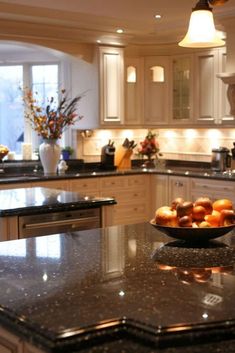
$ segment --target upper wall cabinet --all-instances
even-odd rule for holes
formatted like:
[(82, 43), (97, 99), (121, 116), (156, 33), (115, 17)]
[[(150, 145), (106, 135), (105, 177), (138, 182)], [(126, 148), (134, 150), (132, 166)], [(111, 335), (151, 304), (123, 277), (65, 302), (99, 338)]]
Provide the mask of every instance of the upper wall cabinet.
[(171, 68), (171, 114), (170, 125), (207, 126), (215, 126), (215, 124), (225, 124), (230, 122), (228, 117), (229, 113), (229, 106), (226, 91), (226, 87), (221, 80), (217, 78), (217, 74), (226, 71), (226, 52), (225, 48), (215, 48), (217, 49), (205, 50), (189, 55), (180, 55), (172, 57)]
[(119, 125), (123, 124), (124, 112), (124, 69), (123, 48), (111, 47), (99, 47), (99, 70), (100, 78), (99, 76), (100, 90), (100, 117), (101, 125)]
[(217, 124), (232, 124), (229, 115), (230, 111), (227, 96), (227, 86), (217, 77), (217, 73), (226, 72), (226, 53), (225, 48), (217, 48), (210, 50), (204, 50), (197, 53), (190, 53), (186, 55), (162, 56), (126, 57), (123, 62), (123, 48), (100, 47), (100, 103), (101, 125), (109, 125), (115, 127), (124, 126), (141, 127), (154, 127), (179, 126), (188, 127), (192, 126), (199, 127), (204, 126), (213, 127)]
[(158, 126), (167, 123), (169, 114), (169, 57), (163, 56), (153, 56), (155, 57), (125, 58), (125, 116), (124, 121), (125, 125), (140, 126)]
[(144, 102), (143, 95), (144, 92), (143, 87), (143, 81), (144, 77), (143, 70), (143, 58), (125, 58), (124, 73), (125, 71), (124, 80), (125, 80), (124, 85), (125, 89), (124, 93), (125, 99), (125, 111), (124, 113), (125, 125), (133, 125), (131, 126), (140, 125), (143, 123), (143, 106)]
[(146, 57), (144, 64), (144, 121), (145, 125), (160, 125), (168, 123), (169, 111), (169, 92), (170, 94), (169, 85), (169, 57), (165, 56), (157, 56), (153, 57)]
[(197, 124), (203, 125), (208, 123), (213, 125), (227, 122), (226, 116), (229, 116), (229, 106), (226, 93), (226, 87), (221, 80), (217, 78), (217, 74), (226, 71), (226, 52), (225, 48), (217, 48), (212, 50), (204, 51), (195, 54), (194, 57), (195, 92), (194, 96), (195, 106), (195, 120)]

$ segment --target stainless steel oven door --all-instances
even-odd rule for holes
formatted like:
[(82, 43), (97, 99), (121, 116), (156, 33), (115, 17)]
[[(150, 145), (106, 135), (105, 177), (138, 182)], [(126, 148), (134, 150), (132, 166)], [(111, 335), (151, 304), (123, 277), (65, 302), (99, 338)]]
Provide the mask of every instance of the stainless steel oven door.
[(19, 237), (22, 238), (33, 236), (47, 235), (50, 234), (60, 233), (97, 228), (101, 227), (101, 212), (100, 208), (93, 208), (91, 209), (79, 210), (56, 212), (49, 213), (43, 214), (33, 215), (19, 216)]

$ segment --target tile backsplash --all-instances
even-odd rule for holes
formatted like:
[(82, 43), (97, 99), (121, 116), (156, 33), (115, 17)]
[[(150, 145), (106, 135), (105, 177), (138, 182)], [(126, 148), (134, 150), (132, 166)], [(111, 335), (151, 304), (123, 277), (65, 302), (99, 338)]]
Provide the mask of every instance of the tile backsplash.
[[(160, 150), (164, 159), (170, 159), (196, 161), (210, 162), (211, 158), (211, 150), (216, 147), (224, 146), (230, 149), (233, 147), (233, 142), (235, 142), (235, 129), (225, 129), (151, 129), (151, 131), (155, 132), (160, 146)], [(93, 136), (87, 137), (82, 136), (81, 131), (77, 130), (76, 135), (77, 149), (76, 153), (78, 158), (82, 158), (86, 162), (100, 162), (101, 149), (109, 140), (114, 141), (114, 145), (116, 148), (123, 143), (124, 139), (134, 140), (137, 144), (132, 157), (134, 159), (141, 158), (138, 154), (138, 148), (140, 147), (140, 143), (145, 137), (149, 129), (101, 129), (99, 130), (93, 130), (92, 135)]]

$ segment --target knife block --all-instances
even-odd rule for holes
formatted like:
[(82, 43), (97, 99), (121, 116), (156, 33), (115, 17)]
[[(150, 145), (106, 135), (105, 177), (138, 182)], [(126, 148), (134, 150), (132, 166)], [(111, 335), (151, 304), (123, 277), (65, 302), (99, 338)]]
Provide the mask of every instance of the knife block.
[(115, 154), (115, 166), (116, 166), (118, 170), (129, 169), (131, 169), (131, 156), (134, 150), (126, 148), (122, 146), (120, 146), (117, 150)]

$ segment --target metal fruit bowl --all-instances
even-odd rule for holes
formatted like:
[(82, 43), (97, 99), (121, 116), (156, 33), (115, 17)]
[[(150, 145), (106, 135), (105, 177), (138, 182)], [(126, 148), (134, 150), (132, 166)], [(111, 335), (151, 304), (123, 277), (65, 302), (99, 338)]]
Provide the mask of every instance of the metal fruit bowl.
[(228, 233), (234, 229), (235, 228), (235, 224), (227, 226), (217, 227), (203, 228), (181, 227), (174, 227), (164, 226), (156, 224), (154, 220), (150, 220), (150, 224), (160, 231), (169, 236), (173, 238), (183, 240), (189, 242), (196, 242), (194, 241), (200, 242), (205, 242), (211, 239), (214, 239), (224, 235)]

